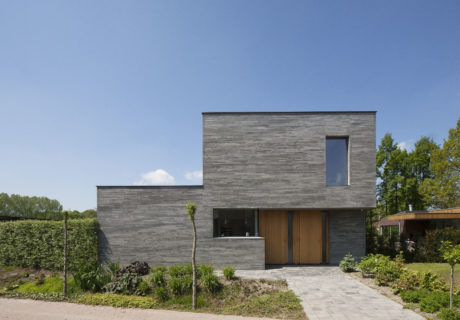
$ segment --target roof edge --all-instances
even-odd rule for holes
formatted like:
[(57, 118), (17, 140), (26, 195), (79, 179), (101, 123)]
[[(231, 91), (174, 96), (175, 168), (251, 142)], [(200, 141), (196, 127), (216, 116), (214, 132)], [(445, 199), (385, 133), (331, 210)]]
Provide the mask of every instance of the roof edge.
[(98, 189), (165, 189), (184, 188), (195, 189), (199, 189), (203, 188), (203, 185), (99, 185), (95, 187)]
[(242, 112), (244, 111), (238, 112), (202, 112), (202, 115), (232, 115), (255, 114), (376, 114), (377, 112), (378, 111), (374, 111), (370, 110), (371, 111), (264, 111)]

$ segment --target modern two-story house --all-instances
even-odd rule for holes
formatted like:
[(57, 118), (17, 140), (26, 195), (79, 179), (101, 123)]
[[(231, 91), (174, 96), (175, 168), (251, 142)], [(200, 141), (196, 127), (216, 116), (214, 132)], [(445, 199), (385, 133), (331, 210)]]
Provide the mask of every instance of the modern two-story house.
[(375, 207), (375, 156), (376, 112), (211, 112), (203, 114), (203, 185), (193, 186), (98, 186), (98, 217), (100, 226), (99, 251), (101, 261), (119, 261), (123, 264), (136, 260), (146, 261), (153, 265), (170, 265), (190, 262), (192, 239), (191, 224), (185, 211), (186, 202), (193, 201), (198, 205), (196, 216), (198, 238), (197, 262), (219, 266), (232, 265), (240, 269), (263, 269), (268, 264), (336, 264), (348, 251), (358, 258), (365, 254), (365, 215), (367, 210)]

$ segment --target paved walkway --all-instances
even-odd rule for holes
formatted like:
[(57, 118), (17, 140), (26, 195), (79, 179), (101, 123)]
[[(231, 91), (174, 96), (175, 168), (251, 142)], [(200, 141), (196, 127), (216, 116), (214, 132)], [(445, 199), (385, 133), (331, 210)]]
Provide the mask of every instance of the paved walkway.
[(381, 320), (423, 320), (423, 317), (408, 309), (403, 309), (401, 305), (391, 300), (342, 272), (338, 267), (324, 266), (292, 266), (264, 270), (237, 271), (235, 275), (246, 278), (286, 279), (289, 287), (300, 297), (306, 314), (310, 320), (359, 320), (364, 319)]
[(260, 318), (218, 315), (199, 313), (181, 312), (162, 310), (151, 310), (135, 309), (117, 308), (102, 306), (96, 306), (82, 305), (64, 302), (58, 302), (38, 301), (22, 299), (10, 299), (0, 298), (0, 319), (3, 320), (180, 320), (256, 320)]

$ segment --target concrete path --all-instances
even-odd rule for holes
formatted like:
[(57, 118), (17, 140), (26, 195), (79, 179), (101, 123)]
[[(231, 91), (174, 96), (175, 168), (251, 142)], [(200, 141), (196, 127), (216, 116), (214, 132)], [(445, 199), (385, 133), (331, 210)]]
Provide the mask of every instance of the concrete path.
[(200, 313), (182, 312), (159, 310), (130, 309), (99, 306), (92, 306), (61, 302), (38, 301), (22, 299), (10, 299), (0, 298), (0, 319), (5, 320), (183, 320), (241, 320), (250, 319), (255, 320), (260, 319), (246, 317), (217, 315)]
[(402, 305), (391, 300), (342, 272), (338, 267), (324, 266), (290, 266), (265, 270), (236, 271), (236, 276), (247, 278), (285, 279), (290, 287), (300, 298), (306, 314), (310, 320), (359, 320), (364, 319), (381, 320), (423, 320), (423, 317), (408, 309), (403, 309)]

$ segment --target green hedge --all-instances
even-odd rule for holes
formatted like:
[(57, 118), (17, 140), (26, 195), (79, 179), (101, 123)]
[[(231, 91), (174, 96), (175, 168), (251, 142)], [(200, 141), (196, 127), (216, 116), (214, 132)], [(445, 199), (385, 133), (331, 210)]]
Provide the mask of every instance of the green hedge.
[[(0, 265), (12, 265), (24, 267), (44, 268), (54, 270), (62, 269), (63, 265), (63, 221), (38, 221), (26, 220), (24, 221), (0, 222)], [(68, 220), (68, 262), (70, 270), (75, 270), (82, 264), (92, 263), (97, 261), (97, 239), (98, 227), (96, 219)]]

